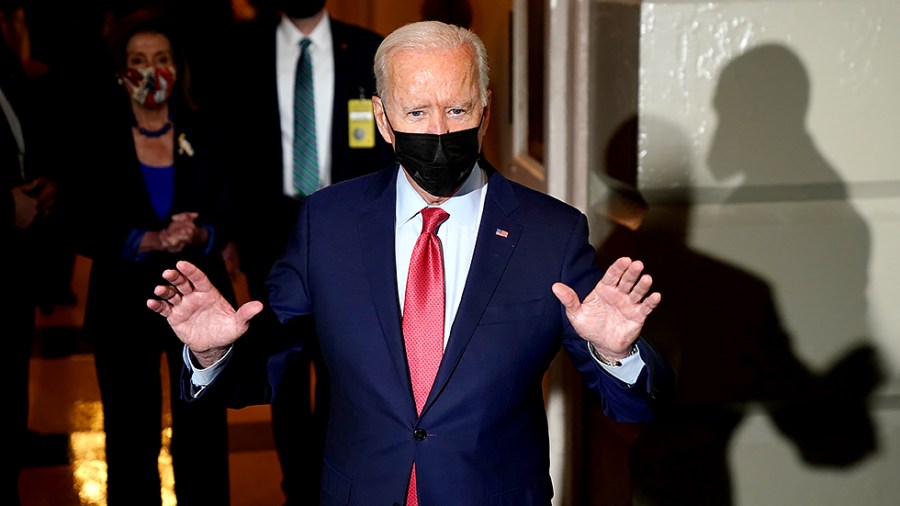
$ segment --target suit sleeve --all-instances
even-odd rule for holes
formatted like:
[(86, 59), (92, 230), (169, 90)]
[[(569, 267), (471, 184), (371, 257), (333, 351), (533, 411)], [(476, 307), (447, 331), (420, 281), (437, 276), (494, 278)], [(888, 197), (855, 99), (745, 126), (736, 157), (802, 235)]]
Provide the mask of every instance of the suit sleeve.
[[(245, 406), (271, 403), (293, 358), (303, 351), (305, 340), (314, 335), (314, 322), (311, 315), (311, 304), (305, 281), (307, 273), (308, 257), (308, 206), (303, 204), (286, 251), (273, 267), (266, 282), (269, 296), (265, 309), (252, 320), (249, 331), (236, 342), (228, 363), (216, 378), (196, 399), (221, 398), (231, 407), (236, 408)], [(193, 400), (189, 371), (186, 366), (182, 381), (182, 396), (187, 400)]]
[[(613, 376), (595, 361), (584, 341), (575, 331), (560, 303), (560, 317), (563, 321), (563, 346), (584, 379), (589, 390), (599, 397), (604, 414), (619, 422), (640, 423), (652, 421), (658, 404), (667, 399), (672, 389), (673, 375), (668, 364), (654, 347), (646, 339), (639, 339), (638, 344), (641, 358), (645, 364), (635, 383), (629, 384)], [(582, 214), (576, 221), (571, 234), (564, 263), (562, 279), (577, 292), (582, 299), (592, 290), (602, 275), (594, 264), (595, 252), (588, 241), (588, 229), (586, 217)]]

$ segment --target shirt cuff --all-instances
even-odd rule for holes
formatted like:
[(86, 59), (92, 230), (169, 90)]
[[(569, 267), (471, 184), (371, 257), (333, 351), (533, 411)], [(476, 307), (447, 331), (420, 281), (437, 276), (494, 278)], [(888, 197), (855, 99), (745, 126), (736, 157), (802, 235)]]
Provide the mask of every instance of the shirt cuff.
[[(634, 385), (645, 364), (641, 357), (639, 350), (629, 356), (618, 361), (622, 365), (616, 366), (612, 366), (607, 364), (600, 360), (595, 348), (588, 342), (586, 344), (593, 359), (598, 365), (618, 379), (630, 385)], [(638, 347), (636, 342), (634, 347)]]
[(183, 349), (183, 359), (184, 363), (191, 375), (191, 393), (193, 397), (197, 397), (203, 390), (213, 382), (223, 369), (230, 357), (232, 348), (228, 349), (223, 357), (211, 365), (205, 368), (201, 368), (195, 365), (189, 349), (186, 344)]

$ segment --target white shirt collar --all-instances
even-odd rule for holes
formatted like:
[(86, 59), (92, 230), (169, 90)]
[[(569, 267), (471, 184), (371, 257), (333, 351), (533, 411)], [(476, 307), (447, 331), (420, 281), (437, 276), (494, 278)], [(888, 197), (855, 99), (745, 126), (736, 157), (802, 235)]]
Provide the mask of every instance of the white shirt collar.
[[(457, 223), (477, 223), (480, 216), (484, 193), (487, 186), (487, 175), (476, 162), (475, 168), (469, 175), (459, 190), (440, 206), (450, 214)], [(397, 176), (397, 193), (396, 222), (398, 226), (415, 217), (427, 204), (411, 185), (407, 178), (403, 167), (398, 167), (399, 172)]]
[(330, 26), (330, 18), (326, 10), (322, 18), (313, 30), (309, 35), (304, 35), (293, 23), (287, 16), (283, 15), (276, 31), (279, 42), (287, 47), (296, 47), (299, 56), (299, 42), (304, 38), (309, 38), (312, 42), (312, 46), (316, 48), (321, 48), (330, 50), (333, 43)]

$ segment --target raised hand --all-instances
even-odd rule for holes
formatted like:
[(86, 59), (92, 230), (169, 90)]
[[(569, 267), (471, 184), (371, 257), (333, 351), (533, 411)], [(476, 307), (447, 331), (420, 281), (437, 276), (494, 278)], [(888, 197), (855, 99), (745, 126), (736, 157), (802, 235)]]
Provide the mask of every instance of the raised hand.
[(175, 269), (165, 270), (161, 275), (169, 284), (156, 286), (153, 293), (159, 298), (147, 300), (147, 308), (165, 317), (180, 340), (186, 344), (203, 367), (207, 367), (222, 357), (230, 346), (249, 329), (249, 320), (262, 310), (263, 304), (258, 301), (251, 301), (244, 304), (236, 311), (215, 287), (201, 270), (188, 261), (178, 261)]
[(551, 289), (564, 306), (569, 319), (579, 336), (590, 342), (603, 357), (612, 360), (618, 360), (628, 355), (634, 342), (639, 336), (646, 318), (661, 300), (661, 295), (657, 292), (650, 293), (652, 278), (648, 275), (642, 273), (644, 267), (642, 263), (623, 256), (612, 264), (590, 294), (581, 302), (575, 291), (563, 283), (555, 283)]

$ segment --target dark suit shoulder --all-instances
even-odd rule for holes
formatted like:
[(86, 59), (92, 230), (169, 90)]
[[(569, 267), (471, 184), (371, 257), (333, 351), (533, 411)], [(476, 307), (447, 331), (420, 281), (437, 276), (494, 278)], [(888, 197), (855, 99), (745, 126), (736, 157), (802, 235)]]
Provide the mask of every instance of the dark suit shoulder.
[(380, 34), (372, 30), (356, 25), (330, 18), (331, 22), (332, 37), (339, 48), (341, 44), (351, 44), (368, 49), (373, 53), (381, 43), (384, 37)]
[(533, 189), (522, 184), (508, 179), (492, 168), (488, 168), (488, 196), (496, 201), (509, 214), (517, 213), (521, 216), (527, 213), (533, 213), (540, 217), (542, 221), (563, 219), (568, 222), (582, 215), (581, 211), (567, 203), (543, 192)]
[(364, 201), (374, 194), (380, 194), (389, 189), (393, 189), (392, 185), (395, 181), (395, 175), (400, 171), (398, 164), (394, 163), (385, 168), (334, 183), (318, 191), (308, 198), (312, 198), (335, 201), (339, 206), (351, 199), (355, 201)]
[(344, 99), (361, 95), (368, 97), (375, 93), (375, 81), (373, 67), (375, 54), (383, 39), (381, 35), (359, 26), (346, 23), (332, 19), (331, 22), (334, 58), (335, 64), (336, 98)]
[(230, 51), (237, 53), (237, 56), (246, 56), (252, 53), (253, 49), (249, 48), (248, 44), (258, 46), (260, 40), (268, 39), (270, 34), (274, 45), (274, 36), (276, 25), (268, 18), (264, 19), (256, 18), (256, 19), (236, 24), (230, 28), (227, 40), (223, 41)]

